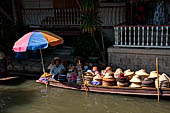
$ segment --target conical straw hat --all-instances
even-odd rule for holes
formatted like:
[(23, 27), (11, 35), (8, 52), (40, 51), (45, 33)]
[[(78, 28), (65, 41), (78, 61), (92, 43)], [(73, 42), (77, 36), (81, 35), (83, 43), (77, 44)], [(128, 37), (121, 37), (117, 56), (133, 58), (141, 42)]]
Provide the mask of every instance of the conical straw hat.
[(140, 72), (138, 71), (142, 71), (146, 72), (145, 69), (141, 69), (137, 71), (134, 73), (137, 74)]
[(157, 71), (151, 71), (149, 77), (147, 78), (157, 78)]
[(142, 69), (140, 70), (135, 72), (136, 75), (141, 76), (148, 76), (149, 74), (148, 75), (144, 69)]
[(134, 75), (136, 76), (132, 76), (134, 77), (129, 81), (131, 82), (134, 83), (132, 82), (137, 83), (141, 83), (141, 81), (138, 76)]
[(128, 70), (124, 71), (124, 76), (129, 76), (134, 74), (135, 73), (130, 70), (130, 69), (126, 69)]
[(128, 87), (139, 88), (142, 86), (140, 84), (130, 83), (132, 84)]
[(165, 81), (169, 81), (169, 79), (167, 78), (165, 73), (163, 73), (159, 78), (159, 82)]

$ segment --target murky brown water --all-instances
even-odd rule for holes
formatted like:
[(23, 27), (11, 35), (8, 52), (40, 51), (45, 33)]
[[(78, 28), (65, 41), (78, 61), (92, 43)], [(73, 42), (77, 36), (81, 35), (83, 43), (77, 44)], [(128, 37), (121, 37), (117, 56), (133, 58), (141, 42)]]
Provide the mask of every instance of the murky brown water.
[(36, 81), (34, 80), (28, 80), (18, 85), (0, 85), (0, 113), (170, 113), (170, 100), (161, 100), (161, 104), (157, 104), (157, 99), (145, 98), (136, 97), (130, 96), (117, 95), (101, 94), (93, 93), (89, 93), (88, 97), (86, 97), (84, 92), (61, 89), (53, 87), (48, 87), (47, 91), (44, 85), (39, 84), (34, 82)]

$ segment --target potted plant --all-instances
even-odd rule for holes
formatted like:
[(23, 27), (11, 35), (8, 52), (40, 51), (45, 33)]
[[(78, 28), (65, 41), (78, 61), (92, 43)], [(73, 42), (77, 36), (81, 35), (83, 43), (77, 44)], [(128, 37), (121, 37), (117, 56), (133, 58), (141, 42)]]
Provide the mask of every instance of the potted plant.
[[(105, 62), (104, 47), (104, 46), (103, 47), (103, 49), (101, 49), (101, 45), (103, 45), (104, 45), (102, 34), (101, 31), (100, 27), (102, 22), (100, 19), (99, 14), (99, 1), (97, 0), (77, 0), (77, 2), (79, 6), (81, 13), (81, 18), (79, 19), (81, 22), (81, 23), (80, 27), (82, 31), (85, 35), (89, 34), (87, 35), (91, 38), (88, 38), (88, 39), (91, 44), (89, 45), (88, 46), (88, 55), (91, 57), (89, 58), (94, 57), (99, 58), (99, 56), (102, 56), (103, 60), (103, 62)], [(101, 36), (99, 36), (100, 34)], [(102, 44), (101, 43), (102, 41)]]

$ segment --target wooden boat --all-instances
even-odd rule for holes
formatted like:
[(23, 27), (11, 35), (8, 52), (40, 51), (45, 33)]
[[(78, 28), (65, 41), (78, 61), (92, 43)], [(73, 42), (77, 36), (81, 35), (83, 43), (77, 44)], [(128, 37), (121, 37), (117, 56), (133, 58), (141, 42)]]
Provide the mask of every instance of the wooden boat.
[[(95, 86), (89, 85), (88, 87), (87, 85), (88, 92), (105, 93), (112, 94), (116, 94), (131, 95), (135, 95), (152, 96), (157, 96), (157, 89), (155, 88), (136, 88), (126, 87), (110, 86)], [(49, 81), (49, 85), (55, 87), (67, 89), (82, 91), (85, 91), (85, 89), (84, 85), (78, 85), (65, 83), (55, 82), (51, 81), (50, 83)], [(160, 91), (160, 96), (162, 96), (169, 97), (170, 95), (170, 88), (161, 88)]]

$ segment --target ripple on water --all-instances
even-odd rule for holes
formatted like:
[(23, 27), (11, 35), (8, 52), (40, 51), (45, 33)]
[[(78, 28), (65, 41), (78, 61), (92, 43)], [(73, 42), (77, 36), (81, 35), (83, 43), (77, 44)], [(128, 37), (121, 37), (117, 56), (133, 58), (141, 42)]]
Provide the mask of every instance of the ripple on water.
[(86, 97), (84, 92), (68, 90), (52, 87), (48, 86), (47, 90), (44, 85), (38, 84), (34, 82), (36, 81), (30, 80), (26, 81), (18, 86), (0, 86), (0, 106), (1, 112), (12, 113), (69, 113), (122, 113), (169, 113), (169, 108), (170, 104), (169, 100), (161, 100), (161, 104), (157, 104), (157, 99), (147, 98), (143, 98), (131, 96), (114, 95), (104, 94), (91, 93), (87, 96)]

